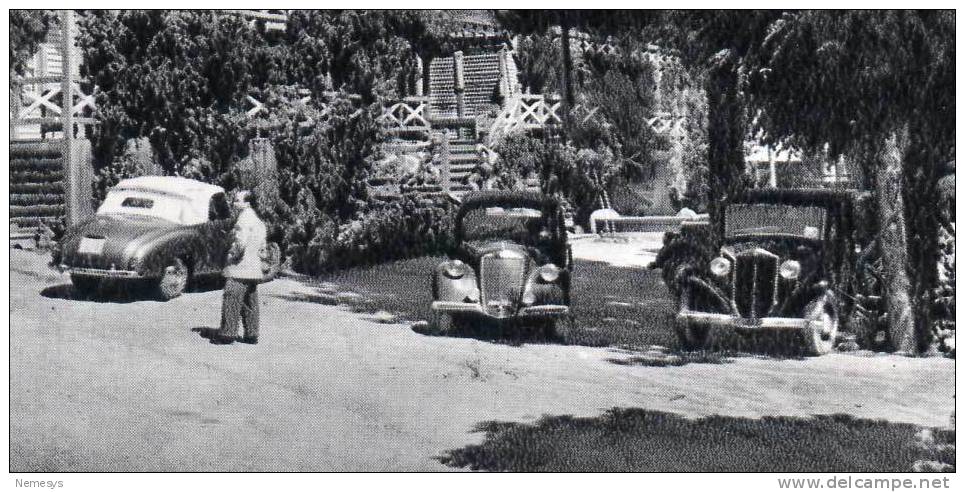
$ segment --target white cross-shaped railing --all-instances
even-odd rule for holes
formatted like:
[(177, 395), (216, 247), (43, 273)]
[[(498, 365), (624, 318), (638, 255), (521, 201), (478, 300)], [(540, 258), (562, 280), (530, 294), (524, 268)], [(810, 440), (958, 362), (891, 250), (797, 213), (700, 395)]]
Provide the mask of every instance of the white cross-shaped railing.
[(15, 129), (29, 125), (56, 124), (62, 122), (65, 105), (74, 123), (80, 125), (88, 125), (97, 123), (93, 118), (85, 116), (86, 110), (95, 110), (95, 98), (96, 86), (89, 95), (85, 93), (76, 81), (69, 82), (74, 101), (57, 101), (58, 95), (62, 99), (63, 86), (59, 83), (61, 78), (53, 76), (43, 76), (39, 77), (25, 77), (18, 80), (21, 88), (19, 92), (21, 102), (27, 105), (16, 108), (11, 123)]
[[(262, 114), (266, 115), (270, 115), (270, 111), (267, 106), (252, 95), (247, 95), (246, 100), (251, 106), (251, 108), (245, 111), (248, 118), (254, 118)], [(296, 104), (307, 105), (311, 100), (311, 96), (305, 91), (301, 91), (302, 96), (298, 99)], [(299, 123), (300, 126), (310, 126), (315, 123), (309, 116), (306, 120)], [(324, 106), (320, 115), (323, 119), (328, 113), (328, 107)]]
[(427, 105), (425, 99), (416, 99), (408, 98), (405, 100), (394, 104), (385, 110), (378, 120), (387, 126), (394, 128), (428, 128), (430, 125), (425, 116)]

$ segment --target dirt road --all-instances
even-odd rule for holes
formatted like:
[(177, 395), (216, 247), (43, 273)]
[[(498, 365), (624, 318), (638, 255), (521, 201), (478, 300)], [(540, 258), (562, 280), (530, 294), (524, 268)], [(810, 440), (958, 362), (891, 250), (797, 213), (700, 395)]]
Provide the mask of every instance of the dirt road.
[(192, 329), (218, 325), (221, 291), (189, 293), (166, 304), (150, 300), (103, 302), (70, 299), (69, 279), (44, 267), (45, 256), (12, 249), (10, 352), (11, 471), (228, 471), (273, 470), (309, 471), (444, 470), (434, 458), (444, 451), (482, 440), (473, 427), (488, 420), (531, 421), (544, 414), (594, 416), (613, 406), (638, 407), (695, 416), (718, 414), (747, 417), (839, 413), (933, 426), (946, 424), (953, 407), (951, 392), (955, 362), (945, 359), (839, 355), (803, 360), (740, 358), (725, 364), (691, 364), (678, 367), (648, 367), (614, 364), (612, 360), (634, 355), (611, 349), (529, 344), (516, 347), (470, 339), (423, 336), (403, 324), (380, 324), (343, 308), (282, 299), (307, 288), (291, 280), (278, 280), (262, 287), (263, 341), (258, 345), (212, 346)]

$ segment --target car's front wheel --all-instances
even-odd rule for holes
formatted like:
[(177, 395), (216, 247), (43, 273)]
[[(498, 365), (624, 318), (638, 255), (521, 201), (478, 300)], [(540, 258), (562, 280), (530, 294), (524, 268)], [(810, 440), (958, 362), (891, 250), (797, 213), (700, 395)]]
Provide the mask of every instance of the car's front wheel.
[[(699, 325), (690, 322), (675, 320), (674, 325), (675, 331), (680, 345), (682, 349), (688, 351), (705, 350), (709, 348), (713, 339), (711, 326)], [(691, 303), (691, 292), (686, 288), (682, 289), (678, 298), (678, 312), (690, 309)]]
[(101, 283), (100, 278), (82, 275), (73, 274), (70, 276), (72, 285), (77, 292), (85, 296), (91, 295), (95, 293), (100, 289)]
[(451, 333), (454, 329), (455, 324), (453, 317), (450, 313), (438, 312), (433, 312), (430, 321), (430, 329), (433, 334), (445, 335)]
[(157, 281), (156, 290), (159, 298), (166, 301), (180, 296), (187, 288), (190, 276), (190, 271), (186, 262), (180, 258), (174, 258), (167, 263), (162, 272), (162, 276)]
[(679, 342), (682, 349), (689, 351), (705, 350), (709, 348), (711, 344), (711, 328), (707, 326), (702, 326), (691, 323), (679, 321), (675, 323), (676, 334)]
[(839, 322), (836, 304), (832, 296), (825, 296), (808, 304), (805, 310), (805, 316), (808, 323), (802, 334), (804, 339), (804, 349), (810, 355), (823, 355), (829, 353), (833, 350), (838, 336)]

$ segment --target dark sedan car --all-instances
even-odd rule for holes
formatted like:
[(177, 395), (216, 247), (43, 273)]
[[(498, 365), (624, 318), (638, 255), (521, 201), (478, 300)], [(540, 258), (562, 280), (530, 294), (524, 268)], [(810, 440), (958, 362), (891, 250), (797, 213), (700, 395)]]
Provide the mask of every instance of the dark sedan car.
[(707, 240), (702, 244), (686, 240), (686, 234), (670, 241), (661, 253), (666, 280), (680, 298), (677, 329), (682, 346), (691, 349), (703, 349), (712, 345), (715, 330), (731, 330), (743, 334), (765, 331), (785, 331), (798, 334), (805, 352), (814, 355), (826, 354), (834, 348), (843, 324), (855, 335), (862, 336), (878, 332), (881, 292), (869, 270), (874, 259), (873, 248), (869, 248), (874, 223), (867, 215), (868, 194), (848, 191), (795, 189), (766, 189), (749, 191), (725, 206), (722, 224), (714, 224), (721, 238), (718, 251), (710, 251)]
[(572, 262), (566, 235), (565, 222), (560, 205), (555, 199), (534, 193), (490, 191), (468, 194), (456, 215), (455, 228), (456, 246), (447, 260), (438, 265), (432, 275), (434, 324), (437, 331), (448, 331), (456, 318), (474, 316), (496, 323), (511, 320), (547, 320), (551, 329), (556, 320), (570, 315), (570, 279)]
[(69, 272), (75, 288), (81, 291), (95, 291), (104, 280), (148, 282), (160, 298), (166, 300), (179, 296), (187, 287), (193, 278), (210, 275), (219, 275), (224, 266), (231, 228), (230, 211), (224, 190), (220, 187), (181, 177), (146, 176), (124, 180), (110, 190), (94, 217), (69, 229), (54, 254), (54, 264)]

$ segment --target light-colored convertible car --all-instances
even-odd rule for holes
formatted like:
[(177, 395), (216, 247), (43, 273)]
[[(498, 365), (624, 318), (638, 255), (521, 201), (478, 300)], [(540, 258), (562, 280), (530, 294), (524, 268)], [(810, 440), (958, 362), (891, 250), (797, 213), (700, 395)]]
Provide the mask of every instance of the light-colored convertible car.
[(69, 272), (74, 286), (81, 291), (95, 291), (105, 279), (149, 283), (160, 298), (166, 300), (179, 296), (194, 278), (209, 275), (220, 275), (225, 263), (231, 225), (230, 208), (223, 188), (198, 181), (179, 177), (146, 176), (123, 180), (110, 190), (102, 204), (92, 218), (69, 229), (54, 254), (54, 264)]

